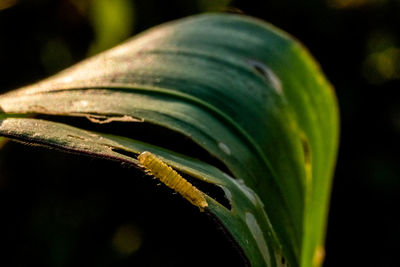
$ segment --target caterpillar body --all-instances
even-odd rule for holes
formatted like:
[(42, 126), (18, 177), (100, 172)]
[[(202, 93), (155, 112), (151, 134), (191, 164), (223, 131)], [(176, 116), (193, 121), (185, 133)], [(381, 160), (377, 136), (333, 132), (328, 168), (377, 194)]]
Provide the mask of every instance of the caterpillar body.
[(202, 212), (208, 205), (203, 193), (194, 186), (180, 175), (173, 169), (156, 156), (148, 151), (145, 151), (139, 155), (138, 158), (139, 163), (143, 165), (147, 171), (149, 171), (153, 176), (157, 178), (166, 185), (180, 194), (186, 199), (194, 205), (200, 208)]

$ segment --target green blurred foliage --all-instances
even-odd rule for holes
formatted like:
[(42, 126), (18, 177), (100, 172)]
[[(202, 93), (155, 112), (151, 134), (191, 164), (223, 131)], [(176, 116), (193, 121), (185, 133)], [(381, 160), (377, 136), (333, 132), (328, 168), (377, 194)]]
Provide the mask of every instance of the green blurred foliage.
[(400, 80), (400, 42), (392, 32), (386, 32), (382, 30), (376, 32), (372, 32), (367, 40), (366, 55), (363, 67), (363, 73), (367, 82), (374, 84), (381, 84), (393, 80)]
[(132, 35), (133, 31), (135, 14), (134, 13), (135, 9), (132, 1), (126, 0), (91, 0), (90, 2), (89, 17), (92, 23), (95, 33), (95, 38), (89, 49), (89, 56), (108, 49)]
[(70, 49), (68, 47), (64, 41), (57, 38), (53, 38), (46, 41), (43, 46), (40, 52), (41, 54), (41, 62), (46, 70), (47, 72), (51, 73), (55, 72), (60, 71), (67, 65), (72, 65), (73, 61)]
[(230, 4), (231, 0), (197, 0), (198, 4), (199, 7), (201, 11), (225, 11), (228, 5)]

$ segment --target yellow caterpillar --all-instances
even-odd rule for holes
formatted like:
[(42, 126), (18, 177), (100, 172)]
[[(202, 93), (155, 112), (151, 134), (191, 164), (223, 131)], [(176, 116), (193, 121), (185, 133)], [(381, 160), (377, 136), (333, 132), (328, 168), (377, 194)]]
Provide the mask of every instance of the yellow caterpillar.
[(138, 156), (138, 160), (153, 176), (157, 178), (166, 185), (180, 194), (195, 206), (199, 207), (202, 212), (208, 205), (203, 193), (195, 187), (159, 158), (153, 154), (147, 151), (145, 151)]

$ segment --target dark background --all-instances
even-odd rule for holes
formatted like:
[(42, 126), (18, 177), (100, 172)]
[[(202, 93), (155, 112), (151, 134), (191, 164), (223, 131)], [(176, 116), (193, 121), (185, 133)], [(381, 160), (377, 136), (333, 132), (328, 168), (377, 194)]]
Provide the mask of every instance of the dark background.
[(276, 0), (272, 1), (176, 0), (165, 1), (147, 0), (0, 0), (0, 91), (4, 92), (39, 80), (57, 72), (91, 55), (106, 49), (149, 27), (174, 19), (206, 11), (230, 10), (230, 12), (240, 12), (264, 19), (289, 32), (303, 42), (320, 63), (327, 76), (336, 88), (341, 112), (341, 139), (338, 162), (334, 182), (327, 238), (327, 252), (325, 266), (397, 266), (398, 241), (400, 237), (398, 214), (400, 175), (399, 135), (400, 131), (400, 100), (398, 96), (400, 81), (400, 0)]

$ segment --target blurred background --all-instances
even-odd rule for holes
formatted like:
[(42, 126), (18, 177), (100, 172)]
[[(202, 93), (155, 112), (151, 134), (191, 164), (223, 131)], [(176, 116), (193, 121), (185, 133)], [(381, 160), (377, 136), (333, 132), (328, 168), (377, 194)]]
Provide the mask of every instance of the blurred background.
[[(397, 254), (400, 232), (396, 209), (400, 201), (400, 100), (398, 92), (400, 87), (400, 0), (309, 0), (305, 1), (291, 0), (171, 0), (167, 1), (145, 0), (0, 0), (0, 92), (5, 92), (37, 81), (55, 73), (87, 57), (103, 51), (152, 26), (171, 20), (198, 13), (212, 11), (239, 12), (260, 18), (270, 22), (295, 36), (309, 48), (336, 89), (341, 112), (341, 142), (333, 189), (327, 239), (325, 267), (336, 266), (398, 266)], [(135, 231), (135, 226), (128, 226), (120, 231)]]

